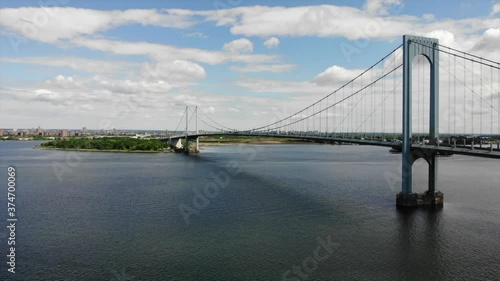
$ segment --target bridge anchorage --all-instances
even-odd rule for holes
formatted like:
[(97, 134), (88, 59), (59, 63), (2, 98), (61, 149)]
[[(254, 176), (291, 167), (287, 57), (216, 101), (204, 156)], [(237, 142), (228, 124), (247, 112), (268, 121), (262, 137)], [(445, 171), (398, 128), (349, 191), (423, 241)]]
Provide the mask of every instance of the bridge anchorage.
[[(401, 192), (396, 195), (396, 207), (401, 208), (412, 208), (422, 206), (442, 206), (444, 202), (443, 193), (437, 190), (439, 157), (457, 154), (478, 157), (500, 159), (500, 63), (439, 44), (438, 39), (405, 35), (402, 44), (360, 74), (346, 82), (332, 81), (335, 90), (318, 100), (292, 114), (266, 125), (245, 130), (239, 130), (223, 126), (197, 107), (187, 107), (176, 129), (171, 134), (167, 142), (177, 151), (187, 153), (199, 151), (198, 138), (206, 136), (250, 136), (298, 139), (322, 143), (367, 145), (386, 147), (402, 155)], [(413, 191), (413, 165), (420, 158), (428, 163), (428, 181), (426, 191), (421, 194)], [(185, 119), (185, 129), (179, 129)], [(199, 132), (198, 121), (202, 127)], [(195, 141), (197, 146), (189, 145)]]

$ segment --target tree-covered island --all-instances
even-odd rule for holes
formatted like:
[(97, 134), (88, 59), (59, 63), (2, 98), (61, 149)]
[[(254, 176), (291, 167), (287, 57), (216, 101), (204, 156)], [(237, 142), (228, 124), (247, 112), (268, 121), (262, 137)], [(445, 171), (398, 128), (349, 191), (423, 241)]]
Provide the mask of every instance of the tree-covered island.
[(40, 144), (39, 148), (44, 149), (78, 150), (93, 151), (106, 151), (129, 152), (161, 152), (168, 151), (168, 144), (156, 139), (139, 139), (123, 137), (107, 137), (103, 138), (73, 138), (51, 141)]

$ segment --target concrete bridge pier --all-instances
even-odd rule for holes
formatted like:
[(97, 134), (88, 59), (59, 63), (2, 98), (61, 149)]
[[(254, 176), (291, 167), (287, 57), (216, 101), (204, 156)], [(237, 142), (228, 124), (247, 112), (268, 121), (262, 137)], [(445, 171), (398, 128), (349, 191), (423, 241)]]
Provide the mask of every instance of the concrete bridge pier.
[[(444, 201), (444, 197), (443, 193), (437, 190), (437, 174), (438, 168), (437, 155), (436, 151), (425, 152), (421, 150), (415, 150), (411, 152), (411, 155), (409, 166), (411, 170), (415, 161), (421, 158), (427, 162), (428, 166), (428, 190), (423, 193), (415, 193), (410, 190), (405, 190), (397, 195), (396, 202), (397, 207), (402, 207), (435, 206), (443, 206)], [(411, 171), (408, 176), (407, 180), (411, 181), (412, 179)]]
[(190, 142), (189, 138), (186, 138), (185, 141), (184, 152), (185, 154), (189, 154), (190, 152), (199, 153), (199, 139), (200, 138), (196, 137), (195, 144), (196, 144), (194, 150), (190, 150)]

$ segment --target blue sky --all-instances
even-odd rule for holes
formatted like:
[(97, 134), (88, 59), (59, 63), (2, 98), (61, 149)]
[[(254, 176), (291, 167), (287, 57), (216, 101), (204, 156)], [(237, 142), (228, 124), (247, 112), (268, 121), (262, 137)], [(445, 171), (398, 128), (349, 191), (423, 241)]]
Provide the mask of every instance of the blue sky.
[[(101, 128), (104, 120), (111, 120), (115, 128), (162, 129), (175, 127), (183, 105), (198, 105), (205, 113), (234, 127), (242, 128), (265, 123), (286, 111), (293, 111), (331, 92), (341, 82), (338, 77), (357, 74), (399, 45), (403, 33), (437, 37), (445, 44), (467, 51), (476, 51), (498, 59), (498, 49), (476, 48), (485, 42), (500, 42), (499, 1), (435, 1), (370, 0), (364, 1), (272, 1), (227, 0), (205, 1), (102, 1), (54, 0), (55, 7), (46, 7), (43, 1), (0, 1), (0, 12), (0, 128), (29, 128), (39, 126), (47, 128)], [(315, 78), (322, 74), (331, 78), (332, 83), (322, 84)]]

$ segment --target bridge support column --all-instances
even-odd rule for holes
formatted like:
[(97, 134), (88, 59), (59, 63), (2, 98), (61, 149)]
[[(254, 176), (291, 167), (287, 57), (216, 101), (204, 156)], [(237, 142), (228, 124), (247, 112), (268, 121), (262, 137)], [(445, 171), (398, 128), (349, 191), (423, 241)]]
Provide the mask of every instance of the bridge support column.
[[(429, 144), (434, 145), (439, 145), (439, 117), (438, 113), (439, 107), (439, 51), (437, 47), (438, 43), (437, 39), (416, 36), (404, 35), (403, 38), (403, 125), (402, 154), (402, 191), (397, 195), (396, 204), (399, 207), (415, 207), (421, 205), (443, 205), (443, 199), (442, 193), (436, 191), (437, 175), (437, 160), (435, 151), (428, 152), (416, 151), (412, 150), (412, 60), (417, 56), (422, 55), (430, 62), (430, 83)], [(413, 193), (412, 187), (413, 183), (412, 172), (413, 163), (419, 158), (424, 158), (429, 165), (429, 184), (428, 191), (423, 194)]]
[(427, 161), (429, 165), (428, 174), (428, 192), (431, 193), (435, 193), (437, 184), (437, 165), (438, 165), (436, 157), (436, 153), (432, 153), (434, 154), (430, 155)]
[(186, 136), (185, 141), (184, 152), (185, 154), (189, 154), (190, 150), (189, 152), (189, 140)]
[(444, 201), (444, 196), (442, 192), (436, 190), (437, 184), (437, 152), (430, 152), (418, 150), (415, 150), (410, 153), (411, 156), (409, 164), (410, 169), (412, 169), (413, 164), (417, 159), (423, 158), (427, 162), (428, 166), (428, 190), (423, 193), (404, 193), (402, 192), (398, 194), (396, 199), (397, 207), (402, 207), (435, 206), (442, 206)]

